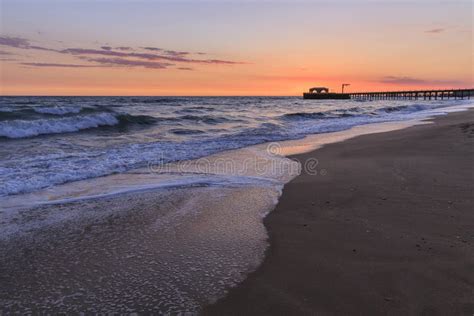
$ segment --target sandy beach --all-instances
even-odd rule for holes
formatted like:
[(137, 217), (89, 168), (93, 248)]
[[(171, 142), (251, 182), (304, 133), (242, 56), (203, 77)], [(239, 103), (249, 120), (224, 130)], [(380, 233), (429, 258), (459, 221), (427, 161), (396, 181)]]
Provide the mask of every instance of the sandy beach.
[(263, 221), (270, 235), (270, 246), (262, 265), (226, 297), (205, 309), (205, 315), (472, 315), (474, 311), (474, 283), (473, 212), (474, 110), (435, 118), (433, 124), (420, 125), (397, 131), (362, 136), (339, 143), (327, 145), (318, 150), (292, 157), (303, 163), (310, 158), (317, 158), (322, 172), (316, 175), (303, 173), (285, 186), (279, 204)]

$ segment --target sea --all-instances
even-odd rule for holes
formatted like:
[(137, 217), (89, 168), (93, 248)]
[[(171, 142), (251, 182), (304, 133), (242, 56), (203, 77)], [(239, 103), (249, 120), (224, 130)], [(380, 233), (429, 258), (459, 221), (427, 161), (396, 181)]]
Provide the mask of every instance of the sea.
[(359, 125), (380, 122), (408, 120), (425, 116), (435, 110), (441, 111), (445, 108), (470, 103), (466, 100), (434, 101), (409, 100), (379, 101), (304, 100), (300, 97), (0, 97), (0, 197), (30, 192), (70, 182), (120, 173), (147, 166), (198, 158), (225, 151), (262, 143), (303, 138), (307, 135), (340, 131)]
[(0, 314), (28, 313), (53, 314), (117, 314), (196, 315), (204, 307), (225, 296), (229, 289), (240, 283), (262, 263), (269, 245), (268, 235), (263, 220), (278, 202), (284, 186), (302, 171), (317, 176), (325, 176), (324, 162), (308, 159), (303, 165), (288, 155), (315, 149), (325, 144), (365, 134), (393, 130), (425, 123), (422, 119), (472, 107), (472, 100), (304, 100), (300, 97), (0, 97)]

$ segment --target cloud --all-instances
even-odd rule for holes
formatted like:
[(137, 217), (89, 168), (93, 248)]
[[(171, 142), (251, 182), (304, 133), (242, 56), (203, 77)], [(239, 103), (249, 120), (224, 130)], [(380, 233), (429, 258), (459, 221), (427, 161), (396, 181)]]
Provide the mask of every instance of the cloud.
[(390, 84), (421, 84), (425, 83), (425, 81), (421, 79), (414, 78), (405, 76), (384, 76), (380, 81), (380, 82)]
[(0, 39), (0, 45), (12, 47), (17, 48), (26, 48), (26, 49), (30, 47), (30, 45), (29, 41), (23, 38), (13, 37), (5, 36), (1, 36)]
[(182, 51), (166, 50), (165, 49), (164, 53), (171, 56), (182, 57), (183, 57), (190, 54), (189, 52)]
[(187, 71), (192, 71), (195, 69), (188, 67), (179, 67), (175, 69)]
[(187, 61), (189, 62), (196, 63), (213, 64), (232, 65), (238, 65), (249, 64), (246, 62), (240, 62), (223, 60), (215, 59), (200, 60), (192, 59), (191, 59)]
[(0, 37), (0, 45), (16, 48), (25, 49), (32, 49), (48, 51), (56, 51), (56, 50), (39, 46), (31, 45), (29, 41), (26, 39), (17, 37), (1, 36)]
[(174, 56), (164, 55), (160, 54), (152, 53), (121, 52), (112, 50), (99, 50), (95, 49), (75, 48), (70, 48), (59, 51), (60, 53), (76, 55), (95, 55), (110, 56), (126, 58), (135, 58), (149, 60), (164, 60), (172, 62), (185, 63), (208, 64), (216, 64), (229, 65), (244, 64), (246, 63), (225, 60), (213, 59), (192, 59), (181, 56), (178, 55)]
[(97, 65), (91, 65), (73, 64), (69, 64), (49, 63), (31, 62), (33, 63), (24, 62), (26, 63), (19, 63), (22, 65), (36, 67), (52, 67), (71, 68), (85, 68), (100, 67)]
[(152, 69), (164, 69), (169, 66), (173, 66), (173, 64), (157, 62), (148, 61), (132, 60), (120, 58), (87, 58), (88, 61), (94, 62), (108, 66), (112, 66), (133, 67), (140, 67)]
[(385, 76), (387, 77), (383, 77), (380, 81), (382, 83), (388, 84), (407, 85), (457, 85), (462, 83), (462, 82), (454, 80), (428, 80), (416, 78), (405, 76)]
[(162, 51), (162, 50), (161, 48), (151, 47), (142, 47), (143, 49), (151, 51)]
[(43, 47), (39, 46), (29, 46), (28, 49), (32, 49), (41, 50), (45, 51), (58, 52), (57, 50)]
[[(137, 52), (131, 47), (125, 46), (121, 46), (114, 48), (107, 45), (100, 47), (102, 49), (76, 48), (68, 48), (60, 50), (56, 49), (33, 45), (27, 39), (16, 37), (0, 36), (0, 45), (21, 49), (31, 49), (55, 52), (56, 53), (73, 55), (83, 60), (91, 61), (95, 60), (100, 63), (106, 63), (111, 65), (130, 66), (136, 66), (148, 68), (159, 69), (164, 68), (168, 66), (167, 62), (176, 63), (226, 65), (231, 65), (248, 64), (243, 62), (215, 59), (196, 59), (187, 57), (192, 53), (184, 51), (166, 50), (155, 47), (141, 47), (150, 52)], [(30, 66), (45, 67), (68, 67), (61, 64), (47, 63), (29, 63)], [(108, 57), (106, 58), (92, 58), (93, 55)], [(77, 67), (73, 64), (63, 64), (72, 67)], [(180, 67), (184, 69), (190, 67)], [(76, 66), (81, 68), (81, 65)]]
[(436, 28), (434, 29), (430, 29), (425, 31), (425, 33), (434, 34), (438, 34), (443, 32), (447, 29), (441, 28)]
[(118, 58), (89, 58), (83, 59), (98, 64), (91, 64), (87, 65), (83, 64), (63, 64), (57, 63), (25, 62), (19, 64), (26, 66), (38, 67), (67, 68), (85, 68), (108, 67), (142, 67), (152, 69), (164, 69), (174, 64), (161, 63), (159, 62), (152, 62), (144, 61), (130, 60)]
[(7, 56), (13, 55), (15, 54), (8, 52), (0, 50), (0, 55), (2, 56), (6, 56), (9, 55)]
[(115, 56), (126, 56), (130, 54), (128, 53), (118, 52), (110, 50), (87, 49), (85, 48), (68, 48), (63, 50), (59, 51), (59, 53), (77, 55), (94, 55)]

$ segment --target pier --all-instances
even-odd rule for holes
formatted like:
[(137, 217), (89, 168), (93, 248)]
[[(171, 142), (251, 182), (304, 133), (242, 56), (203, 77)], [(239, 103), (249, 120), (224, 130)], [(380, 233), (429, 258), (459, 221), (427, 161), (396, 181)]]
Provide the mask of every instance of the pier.
[(374, 100), (384, 100), (407, 99), (411, 99), (415, 100), (420, 99), (427, 100), (462, 99), (474, 97), (474, 88), (472, 89), (455, 89), (433, 90), (421, 90), (399, 91), (371, 92), (363, 92), (347, 93), (351, 99)]

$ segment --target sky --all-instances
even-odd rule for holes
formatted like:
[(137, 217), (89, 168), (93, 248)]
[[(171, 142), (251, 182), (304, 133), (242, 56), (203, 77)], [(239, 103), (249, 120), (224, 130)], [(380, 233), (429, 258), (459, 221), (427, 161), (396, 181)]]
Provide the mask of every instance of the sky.
[(435, 88), (473, 88), (473, 2), (457, 0), (443, 1), (418, 0), (366, 1), (345, 0), (325, 1), (284, 1), (256, 0), (228, 1), (74, 0), (0, 0), (0, 95), (292, 95), (299, 95), (312, 86), (325, 86), (339, 92), (342, 83), (349, 83), (348, 92)]

